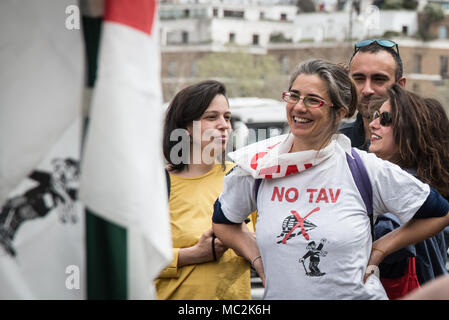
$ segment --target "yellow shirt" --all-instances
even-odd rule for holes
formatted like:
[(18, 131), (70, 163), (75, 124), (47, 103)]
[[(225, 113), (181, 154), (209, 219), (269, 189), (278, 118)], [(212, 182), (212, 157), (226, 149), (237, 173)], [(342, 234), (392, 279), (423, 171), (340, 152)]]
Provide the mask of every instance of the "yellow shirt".
[[(174, 260), (161, 273), (155, 283), (158, 299), (165, 300), (169, 299), (178, 300), (250, 299), (251, 295), (249, 263), (243, 258), (237, 256), (232, 249), (228, 249), (219, 260), (199, 264), (177, 267), (179, 248), (190, 247), (196, 244), (204, 232), (212, 227), (212, 220), (213, 206), (222, 189), (224, 175), (235, 165), (227, 163), (226, 171), (223, 171), (221, 164), (216, 164), (213, 169), (204, 175), (192, 178), (181, 177), (170, 174), (170, 196), (169, 201)], [(248, 226), (253, 231), (251, 222)]]

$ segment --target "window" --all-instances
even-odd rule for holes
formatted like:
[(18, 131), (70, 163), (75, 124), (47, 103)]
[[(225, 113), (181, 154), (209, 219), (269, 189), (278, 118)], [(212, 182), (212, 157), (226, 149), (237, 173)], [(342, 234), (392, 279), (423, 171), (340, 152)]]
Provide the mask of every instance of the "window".
[(244, 11), (226, 10), (223, 11), (223, 15), (224, 17), (233, 18), (244, 18)]
[(231, 43), (235, 43), (235, 33), (229, 33), (229, 42)]
[(182, 42), (183, 44), (187, 44), (188, 42), (188, 35), (189, 35), (187, 31), (183, 31), (182, 34)]
[(255, 45), (259, 45), (259, 35), (257, 34), (253, 34), (252, 39), (252, 44)]
[(175, 61), (170, 61), (168, 64), (168, 77), (174, 77), (176, 76), (177, 62)]
[(266, 19), (265, 18), (265, 12), (261, 11), (259, 15), (259, 19), (262, 20)]
[(443, 77), (447, 77), (448, 73), (448, 56), (440, 56), (440, 75)]
[(414, 54), (413, 56), (412, 69), (413, 67), (412, 72), (415, 73), (421, 73), (421, 69), (422, 55), (418, 54)]
[(288, 56), (282, 56), (281, 59), (281, 63), (282, 71), (284, 74), (288, 74), (290, 73), (290, 69), (289, 64), (290, 64)]
[(197, 77), (198, 75), (198, 73), (199, 69), (198, 64), (197, 62), (193, 62), (191, 65), (191, 71), (190, 69), (191, 75), (191, 77)]
[(405, 36), (407, 36), (408, 32), (408, 26), (404, 25), (402, 27), (402, 34)]
[(447, 39), (447, 26), (440, 26), (439, 29), (439, 39)]
[(285, 13), (281, 13), (280, 16), (280, 20), (283, 21), (287, 21), (287, 14)]
[(218, 8), (213, 8), (213, 15), (214, 17), (218, 17)]
[(190, 15), (190, 10), (188, 9), (184, 9), (183, 13), (184, 17), (189, 17)]

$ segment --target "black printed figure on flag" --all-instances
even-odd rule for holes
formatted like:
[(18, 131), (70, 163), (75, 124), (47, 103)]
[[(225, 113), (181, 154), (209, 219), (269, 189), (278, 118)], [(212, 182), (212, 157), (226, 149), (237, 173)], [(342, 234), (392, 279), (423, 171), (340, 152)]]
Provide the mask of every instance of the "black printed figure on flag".
[(73, 209), (73, 203), (76, 199), (79, 179), (79, 168), (78, 161), (70, 158), (57, 158), (52, 161), (53, 171), (49, 172), (39, 170), (35, 170), (29, 175), (29, 179), (34, 181), (38, 184), (22, 194), (10, 198), (2, 208), (0, 214), (0, 245), (3, 246), (8, 254), (15, 256), (16, 252), (12, 243), (15, 235), (20, 226), (26, 221), (44, 217), (54, 209), (58, 209), (59, 220), (63, 223), (70, 222), (75, 223), (78, 221), (78, 217)]

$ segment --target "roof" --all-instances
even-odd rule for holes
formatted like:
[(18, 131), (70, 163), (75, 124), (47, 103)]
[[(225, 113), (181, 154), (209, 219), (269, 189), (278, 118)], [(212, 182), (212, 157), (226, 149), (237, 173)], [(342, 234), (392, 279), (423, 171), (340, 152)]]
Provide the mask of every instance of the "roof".
[(286, 122), (285, 106), (284, 102), (272, 99), (251, 97), (241, 97), (237, 98), (229, 98), (229, 103), (233, 118), (237, 118), (246, 123), (252, 123), (279, 122), (281, 123)]

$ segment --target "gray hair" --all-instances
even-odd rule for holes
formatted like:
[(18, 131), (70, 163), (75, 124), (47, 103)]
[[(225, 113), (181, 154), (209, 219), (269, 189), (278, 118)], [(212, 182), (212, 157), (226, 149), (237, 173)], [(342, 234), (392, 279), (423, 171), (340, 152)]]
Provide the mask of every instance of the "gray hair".
[(323, 147), (327, 141), (331, 139), (332, 135), (338, 132), (341, 118), (338, 110), (343, 107), (346, 111), (345, 117), (349, 118), (353, 116), (356, 110), (358, 103), (358, 96), (355, 84), (349, 75), (348, 69), (341, 65), (334, 64), (320, 59), (313, 59), (301, 63), (293, 73), (291, 76), (289, 84), (289, 90), (291, 90), (293, 84), (297, 77), (302, 74), (312, 75), (316, 75), (322, 79), (327, 85), (328, 94), (333, 105), (330, 109), (330, 116), (331, 120), (327, 130), (327, 135), (323, 142)]
[(328, 89), (328, 94), (334, 107), (335, 111), (342, 107), (347, 110), (346, 117), (348, 118), (352, 117), (358, 104), (358, 97), (356, 87), (349, 75), (347, 69), (340, 65), (335, 64), (319, 59), (313, 59), (302, 62), (291, 76), (289, 84), (289, 91), (297, 77), (301, 74), (316, 75), (326, 82)]

